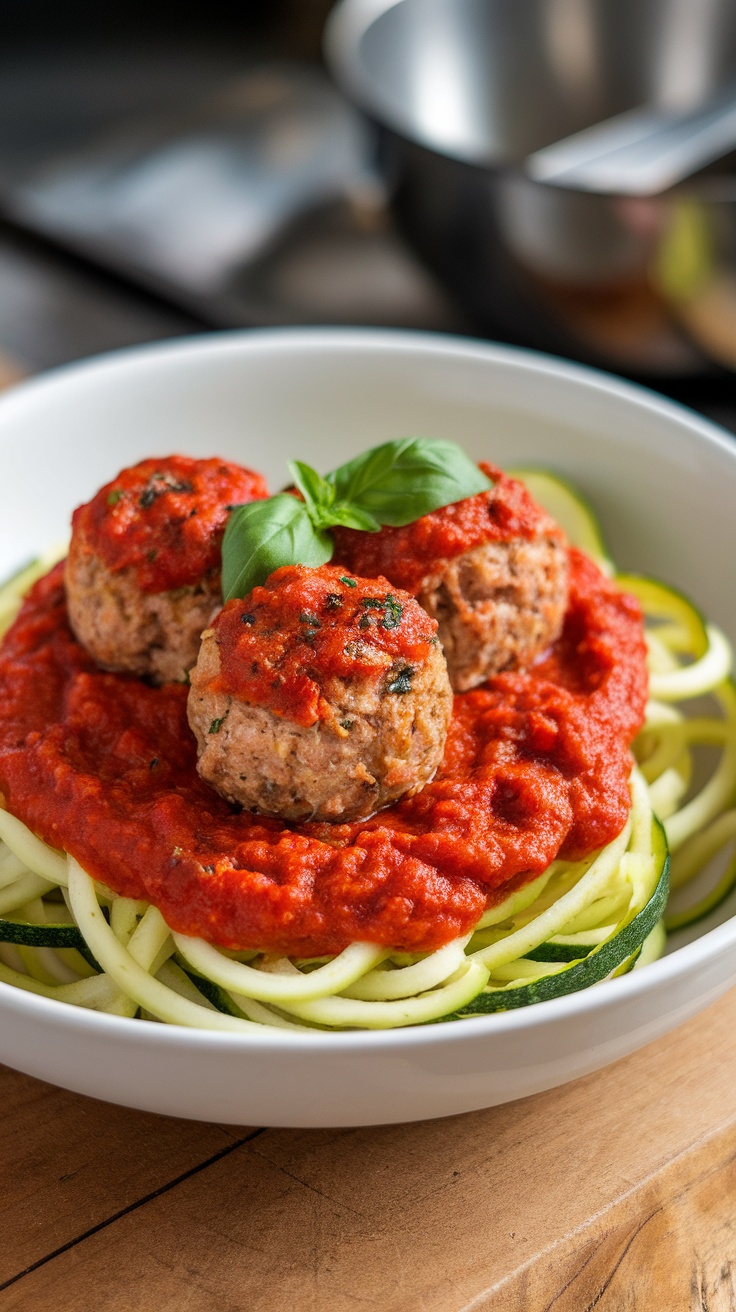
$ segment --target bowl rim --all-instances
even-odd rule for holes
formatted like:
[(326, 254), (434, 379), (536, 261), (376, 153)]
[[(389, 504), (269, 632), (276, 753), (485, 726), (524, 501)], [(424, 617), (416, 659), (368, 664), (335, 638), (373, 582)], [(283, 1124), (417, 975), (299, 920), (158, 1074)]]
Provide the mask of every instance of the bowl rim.
[[(535, 351), (450, 334), (383, 328), (278, 327), (207, 333), (129, 347), (65, 365), (16, 386), (0, 398), (0, 449), (4, 441), (4, 419), (16, 420), (18, 412), (65, 391), (109, 375), (138, 374), (199, 357), (239, 358), (250, 354), (346, 352), (437, 355), (491, 365), (549, 379), (619, 402), (676, 426), (681, 433), (736, 459), (736, 444), (726, 430), (651, 389), (594, 368)], [(439, 1021), (432, 1024), (383, 1030), (296, 1032), (277, 1028), (241, 1034), (168, 1025), (157, 1025), (95, 1011), (40, 996), (0, 982), (0, 1010), (60, 1023), (84, 1033), (115, 1035), (159, 1047), (269, 1051), (307, 1050), (336, 1056), (362, 1050), (374, 1054), (408, 1044), (413, 1048), (433, 1047), (438, 1041), (458, 1042), (473, 1036), (487, 1040), (535, 1030), (537, 1026), (590, 1015), (665, 988), (705, 963), (727, 954), (736, 944), (736, 915), (641, 970), (532, 1006), (472, 1018), (472, 1022)]]

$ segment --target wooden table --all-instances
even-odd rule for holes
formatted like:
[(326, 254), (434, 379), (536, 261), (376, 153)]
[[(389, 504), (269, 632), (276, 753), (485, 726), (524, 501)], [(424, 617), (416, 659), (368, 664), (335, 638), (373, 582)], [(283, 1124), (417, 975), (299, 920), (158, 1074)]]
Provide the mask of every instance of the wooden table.
[[(97, 1103), (0, 1068), (4, 1216), (0, 1232), (0, 1312), (365, 1312), (697, 1312), (736, 1312), (736, 991), (687, 1026), (613, 1067), (556, 1091), (504, 1107), (433, 1123), (357, 1130), (293, 1131), (179, 1122)], [(0, 232), (0, 384), (11, 383), (24, 368), (37, 369), (92, 350), (190, 330), (185, 318), (125, 294)]]
[(101, 1104), (0, 1069), (2, 1101), (3, 1221), (0, 1230), (0, 1309), (5, 1312), (364, 1312), (691, 1312), (732, 1312), (736, 1301), (736, 992), (682, 1029), (605, 1071), (529, 1100), (448, 1120), (370, 1129), (309, 1131), (238, 1128), (171, 1120)]

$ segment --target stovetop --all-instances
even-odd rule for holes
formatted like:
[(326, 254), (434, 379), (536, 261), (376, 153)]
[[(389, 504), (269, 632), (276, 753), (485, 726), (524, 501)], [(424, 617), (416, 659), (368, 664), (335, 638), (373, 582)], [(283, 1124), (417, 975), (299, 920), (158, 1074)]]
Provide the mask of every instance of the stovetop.
[[(36, 370), (118, 346), (210, 328), (301, 323), (366, 324), (480, 335), (479, 329), (402, 242), (391, 221), (387, 195), (372, 164), (372, 138), (315, 63), (248, 57), (236, 50), (170, 46), (165, 49), (86, 51), (61, 61), (37, 54), (0, 64), (0, 256), (0, 347), (24, 369)], [(736, 430), (736, 400), (728, 377), (654, 384)]]

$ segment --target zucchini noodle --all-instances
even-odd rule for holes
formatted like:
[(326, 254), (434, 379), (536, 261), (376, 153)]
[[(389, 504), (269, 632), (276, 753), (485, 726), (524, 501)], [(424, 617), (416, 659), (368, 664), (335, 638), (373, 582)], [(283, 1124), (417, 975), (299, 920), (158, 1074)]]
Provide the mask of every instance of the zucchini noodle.
[[(731, 680), (732, 650), (720, 630), (705, 622), (688, 600), (666, 585), (634, 576), (618, 576), (621, 587), (639, 598), (646, 616), (650, 693), (645, 723), (634, 746), (630, 817), (622, 833), (603, 849), (578, 862), (560, 860), (483, 915), (473, 932), (430, 953), (412, 955), (358, 942), (332, 958), (297, 960), (263, 952), (228, 953), (198, 938), (171, 931), (155, 906), (119, 896), (89, 876), (74, 858), (49, 847), (8, 811), (0, 809), (0, 981), (45, 997), (129, 1018), (238, 1033), (259, 1033), (266, 1027), (301, 1031), (387, 1028), (469, 1018), (560, 996), (651, 963), (666, 951), (668, 933), (688, 927), (717, 910), (736, 886), (736, 686)], [(550, 475), (538, 471), (527, 476), (539, 501), (547, 495), (570, 539), (609, 563), (590, 509)], [(0, 590), (0, 635), (11, 623), (27, 588), (64, 553), (56, 550), (24, 570)]]

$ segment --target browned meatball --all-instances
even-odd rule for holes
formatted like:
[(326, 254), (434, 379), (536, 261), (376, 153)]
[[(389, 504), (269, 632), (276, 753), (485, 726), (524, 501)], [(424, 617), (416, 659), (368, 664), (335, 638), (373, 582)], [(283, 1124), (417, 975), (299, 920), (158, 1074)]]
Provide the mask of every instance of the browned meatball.
[(440, 575), (427, 581), (417, 600), (438, 621), (439, 633), (455, 690), (467, 691), (500, 671), (528, 666), (560, 633), (566, 607), (568, 562), (566, 549), (552, 537), (541, 534), (531, 540), (516, 538), (506, 541), (494, 541), (472, 549), (449, 561)]
[(374, 534), (345, 529), (336, 529), (337, 555), (348, 567), (363, 573), (381, 573), (416, 596), (421, 605), (437, 620), (453, 689), (465, 692), (500, 671), (528, 666), (559, 636), (567, 604), (568, 554), (562, 531), (517, 480), (510, 479), (492, 465), (480, 466), (495, 481), (491, 490), (431, 513), (402, 528), (385, 528)]
[(65, 571), (68, 612), (74, 634), (103, 668), (149, 677), (157, 683), (183, 680), (196, 659), (202, 632), (221, 603), (220, 574), (220, 545), (230, 507), (268, 495), (261, 475), (219, 459), (198, 460), (175, 456), (148, 460), (122, 472), (74, 514), (72, 538)]
[(198, 662), (192, 671), (187, 713), (199, 745), (199, 774), (223, 796), (248, 808), (291, 821), (363, 819), (402, 796), (413, 794), (432, 778), (442, 758), (452, 706), (452, 694), (435, 624), (412, 597), (393, 588), (384, 579), (368, 580), (348, 576), (335, 567), (283, 567), (244, 599), (229, 602), (204, 634)]
[(156, 683), (183, 681), (196, 658), (202, 633), (222, 603), (219, 570), (214, 571), (197, 584), (155, 593), (142, 592), (130, 570), (114, 572), (94, 553), (82, 551), (73, 538), (66, 566), (66, 584), (70, 621), (75, 635), (102, 668), (149, 677)]

